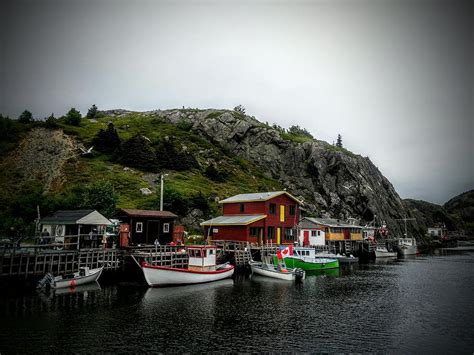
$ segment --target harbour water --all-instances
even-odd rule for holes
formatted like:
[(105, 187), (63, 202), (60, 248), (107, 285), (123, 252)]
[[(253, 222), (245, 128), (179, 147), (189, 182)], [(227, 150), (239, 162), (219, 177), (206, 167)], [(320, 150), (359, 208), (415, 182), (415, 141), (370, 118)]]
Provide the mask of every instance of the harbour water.
[(474, 252), (460, 253), (354, 265), (326, 274), (308, 276), (300, 285), (259, 277), (246, 277), (240, 274), (236, 278), (209, 284), (175, 288), (151, 289), (128, 282), (111, 285), (93, 285), (72, 291), (41, 293), (34, 291), (19, 294), (13, 290), (3, 290), (0, 296), (0, 353), (101, 352), (253, 352), (257, 351), (336, 352), (439, 353), (474, 353)]

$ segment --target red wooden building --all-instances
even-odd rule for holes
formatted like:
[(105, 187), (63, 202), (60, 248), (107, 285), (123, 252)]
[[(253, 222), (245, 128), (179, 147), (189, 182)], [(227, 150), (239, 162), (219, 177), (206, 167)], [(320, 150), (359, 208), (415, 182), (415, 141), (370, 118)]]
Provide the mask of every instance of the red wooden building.
[(223, 215), (201, 223), (205, 230), (205, 235), (210, 236), (213, 240), (246, 241), (253, 243), (264, 244), (268, 243), (285, 244), (290, 244), (297, 240), (296, 231), (296, 226), (299, 222), (301, 201), (300, 201), (285, 191), (278, 191), (274, 192), (267, 192), (236, 195), (219, 202), (223, 205)]

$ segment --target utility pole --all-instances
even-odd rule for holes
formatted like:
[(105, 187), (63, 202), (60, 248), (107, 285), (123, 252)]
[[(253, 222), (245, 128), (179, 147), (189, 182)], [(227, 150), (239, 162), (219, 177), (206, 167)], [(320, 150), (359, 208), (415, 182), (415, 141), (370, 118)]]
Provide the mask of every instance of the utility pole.
[(161, 183), (160, 192), (161, 190), (160, 199), (160, 211), (163, 211), (163, 195), (164, 193), (163, 194), (164, 177), (169, 175), (167, 174), (161, 174)]

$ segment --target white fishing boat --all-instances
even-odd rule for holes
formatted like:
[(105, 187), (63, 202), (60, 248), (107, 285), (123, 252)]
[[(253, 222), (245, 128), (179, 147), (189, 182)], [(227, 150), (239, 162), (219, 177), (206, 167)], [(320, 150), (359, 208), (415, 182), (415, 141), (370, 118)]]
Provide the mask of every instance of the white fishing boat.
[(276, 265), (272, 264), (255, 261), (250, 261), (249, 263), (253, 274), (257, 274), (263, 276), (274, 278), (282, 280), (291, 281), (303, 279), (305, 275), (304, 271), (300, 269), (286, 268), (286, 266), (281, 264)]
[(103, 266), (99, 268), (90, 269), (89, 267), (83, 267), (79, 268), (79, 271), (75, 273), (70, 276), (57, 276), (55, 277), (51, 274), (46, 274), (44, 278), (39, 281), (38, 288), (49, 286), (54, 289), (66, 288), (70, 287), (71, 288), (89, 283), (96, 282), (100, 276), (102, 272), (104, 267)]
[(417, 243), (415, 238), (399, 238), (397, 247), (398, 253), (402, 256), (412, 255), (416, 255), (417, 253)]
[(408, 237), (407, 228), (407, 221), (412, 220), (416, 220), (413, 218), (402, 218), (404, 219), (399, 219), (400, 221), (404, 221), (404, 228), (405, 230), (404, 237), (398, 239), (397, 251), (401, 256), (416, 255), (417, 253), (417, 242), (415, 238), (413, 237)]
[(189, 246), (187, 249), (189, 260), (187, 268), (177, 268), (155, 265), (150, 264), (146, 262), (142, 262), (141, 267), (147, 284), (151, 287), (186, 285), (204, 283), (220, 280), (231, 277), (234, 272), (234, 267), (228, 263), (216, 265), (216, 252), (217, 248), (215, 246), (198, 245), (194, 246)]
[(397, 252), (395, 251), (389, 251), (384, 243), (378, 243), (375, 248), (375, 254), (376, 258), (392, 258), (397, 257)]

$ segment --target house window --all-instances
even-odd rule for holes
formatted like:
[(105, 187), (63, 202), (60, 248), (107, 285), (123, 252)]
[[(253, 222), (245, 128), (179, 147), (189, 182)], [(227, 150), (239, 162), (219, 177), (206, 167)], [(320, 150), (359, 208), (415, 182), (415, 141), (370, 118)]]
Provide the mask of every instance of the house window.
[(163, 226), (163, 232), (165, 233), (169, 233), (169, 223), (164, 223)]
[(317, 232), (317, 236), (321, 236), (321, 231), (318, 230)]
[(250, 236), (258, 236), (258, 228), (256, 227), (250, 227)]
[(272, 203), (270, 203), (269, 206), (269, 213), (275, 215), (276, 213), (276, 204)]
[(275, 239), (275, 227), (268, 227), (267, 238), (268, 239)]
[(136, 232), (138, 233), (142, 233), (143, 231), (143, 223), (141, 222), (137, 222), (136, 225)]
[(285, 228), (285, 239), (288, 240), (294, 240), (293, 229), (291, 228)]
[(218, 233), (218, 228), (213, 228), (212, 231), (212, 233)]
[(293, 216), (295, 215), (295, 209), (296, 211), (295, 206), (296, 205), (290, 205), (289, 208), (289, 214)]
[(245, 209), (245, 205), (244, 204), (240, 204), (240, 213), (243, 213)]
[(314, 237), (318, 234), (315, 233), (317, 232), (313, 230), (312, 232), (311, 230), (311, 236)]

